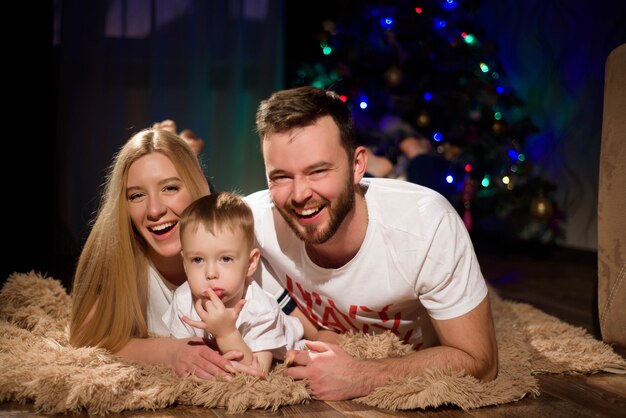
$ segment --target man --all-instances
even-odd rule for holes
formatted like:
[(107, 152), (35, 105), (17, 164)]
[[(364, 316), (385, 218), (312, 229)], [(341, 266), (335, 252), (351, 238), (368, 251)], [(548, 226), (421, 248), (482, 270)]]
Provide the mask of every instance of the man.
[[(324, 341), (307, 342), (308, 351), (292, 352), (293, 364), (284, 373), (295, 379), (307, 379), (313, 397), (322, 400), (343, 400), (363, 396), (392, 379), (420, 376), (428, 369), (448, 368), (465, 371), (487, 382), (497, 376), (497, 346), (487, 291), (469, 236), (459, 216), (445, 198), (430, 189), (399, 180), (364, 178), (367, 161), (367, 149), (356, 146), (354, 123), (349, 108), (335, 93), (311, 87), (301, 87), (277, 92), (260, 104), (257, 114), (257, 129), (260, 138), (269, 188), (246, 197), (255, 214), (256, 234), (264, 265), (263, 272), (257, 279), (266, 290), (276, 295), (286, 289), (281, 302), (295, 301), (298, 308), (294, 312), (304, 323), (306, 337)], [(390, 330), (406, 343), (413, 345), (416, 351), (402, 358), (367, 361), (352, 358), (336, 344), (329, 331), (347, 332), (352, 330), (373, 334)]]

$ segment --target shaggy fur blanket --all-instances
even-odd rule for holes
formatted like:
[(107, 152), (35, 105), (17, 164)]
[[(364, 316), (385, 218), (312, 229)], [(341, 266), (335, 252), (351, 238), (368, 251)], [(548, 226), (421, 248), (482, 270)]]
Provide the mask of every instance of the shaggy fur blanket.
[[(175, 405), (191, 405), (212, 408), (223, 408), (235, 414), (250, 409), (277, 409), (282, 406), (307, 402), (311, 399), (304, 384), (282, 376), (283, 364), (277, 364), (266, 380), (241, 374), (230, 380), (216, 379), (179, 378), (167, 367), (126, 362), (99, 348), (74, 348), (68, 344), (68, 323), (72, 300), (59, 281), (33, 272), (11, 274), (0, 293), (0, 401), (32, 402), (38, 413), (72, 413), (85, 411), (91, 414), (103, 415), (129, 410), (147, 409), (152, 410)], [(355, 401), (390, 410), (424, 409), (453, 404), (465, 410), (516, 401), (526, 396), (539, 396), (538, 382), (533, 375), (539, 373), (593, 373), (603, 370), (626, 371), (626, 361), (608, 346), (588, 335), (584, 329), (571, 326), (526, 304), (503, 301), (491, 290), (491, 299), (499, 349), (500, 369), (498, 378), (488, 383), (482, 383), (470, 376), (443, 370), (433, 370), (421, 377), (394, 381)], [(379, 358), (404, 356), (411, 350), (390, 333), (376, 335), (350, 334), (342, 336), (340, 343), (346, 351), (357, 358)]]

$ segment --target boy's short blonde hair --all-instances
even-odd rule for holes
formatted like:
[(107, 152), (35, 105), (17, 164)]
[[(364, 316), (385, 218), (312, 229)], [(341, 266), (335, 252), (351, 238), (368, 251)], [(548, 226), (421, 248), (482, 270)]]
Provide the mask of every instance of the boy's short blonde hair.
[(234, 232), (239, 231), (243, 231), (246, 242), (251, 249), (254, 244), (254, 220), (252, 211), (248, 205), (239, 194), (229, 192), (220, 192), (201, 197), (193, 202), (185, 209), (181, 215), (180, 226), (180, 236), (182, 240), (186, 230), (190, 229), (195, 232), (200, 224), (208, 231), (215, 235), (219, 232), (226, 229)]

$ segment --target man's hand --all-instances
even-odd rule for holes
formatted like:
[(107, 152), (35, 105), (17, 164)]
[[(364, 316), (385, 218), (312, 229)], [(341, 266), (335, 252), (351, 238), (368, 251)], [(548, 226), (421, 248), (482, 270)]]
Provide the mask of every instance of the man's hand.
[(350, 356), (336, 344), (314, 341), (307, 341), (306, 345), (310, 351), (302, 350), (303, 351), (291, 350), (286, 354), (285, 361), (290, 367), (284, 370), (283, 374), (297, 380), (308, 379), (307, 385), (313, 398), (320, 400), (345, 400), (367, 395), (371, 392), (372, 388), (368, 386), (366, 380), (363, 375), (366, 368), (372, 367), (371, 361), (367, 363), (357, 360)]

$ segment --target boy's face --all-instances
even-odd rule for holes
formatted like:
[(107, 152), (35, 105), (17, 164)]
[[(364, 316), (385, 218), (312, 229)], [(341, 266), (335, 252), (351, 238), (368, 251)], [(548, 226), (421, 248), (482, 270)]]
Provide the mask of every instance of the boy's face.
[(345, 149), (341, 146), (339, 129), (330, 116), (323, 116), (312, 125), (286, 133), (273, 133), (263, 143), (263, 154), (269, 190), (276, 208), (298, 237), (308, 244), (321, 244), (333, 237), (346, 217), (353, 210), (355, 198), (355, 184), (360, 180), (349, 161)]
[(215, 235), (205, 229), (203, 225), (198, 225), (197, 231), (192, 228), (187, 228), (182, 238), (181, 236), (183, 249), (182, 253), (184, 266), (191, 291), (195, 298), (207, 298), (206, 290), (211, 287), (227, 308), (232, 308), (243, 296), (245, 282), (247, 277), (252, 275), (256, 269), (260, 254), (259, 250), (255, 248), (250, 250), (245, 240), (243, 231), (239, 230), (234, 232), (224, 228)]

